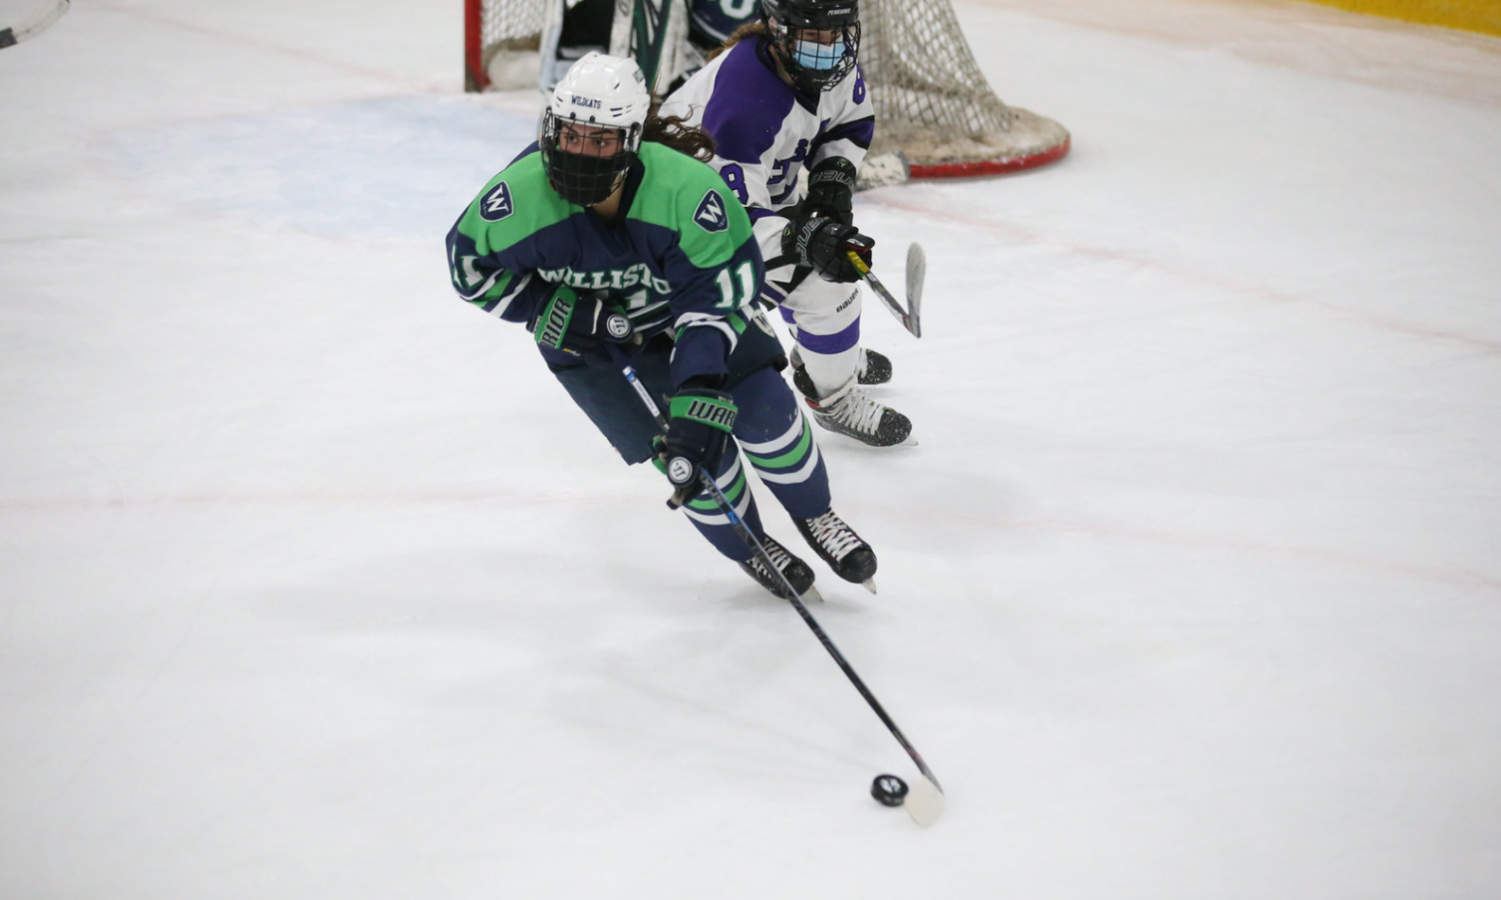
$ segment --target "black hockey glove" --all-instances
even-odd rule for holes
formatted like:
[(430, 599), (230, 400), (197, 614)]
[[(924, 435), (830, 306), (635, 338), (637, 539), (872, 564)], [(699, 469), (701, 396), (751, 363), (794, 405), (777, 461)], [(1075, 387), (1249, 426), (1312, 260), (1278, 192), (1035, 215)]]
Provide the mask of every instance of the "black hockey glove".
[(675, 507), (681, 506), (698, 493), (701, 472), (716, 473), (729, 440), (738, 410), (728, 393), (706, 388), (685, 388), (670, 398), (667, 434), (656, 439), (657, 463), (676, 487), (668, 505)]
[(567, 285), (560, 285), (549, 300), (543, 304), (531, 326), (536, 343), (584, 358), (590, 364), (606, 365), (610, 360), (600, 347), (603, 342), (624, 343), (632, 339), (632, 324), (621, 307), (606, 303), (594, 297), (580, 297)]
[(802, 205), (803, 216), (829, 218), (846, 225), (852, 225), (852, 196), (855, 190), (857, 171), (855, 165), (843, 157), (831, 157), (820, 162), (810, 169), (808, 179), (809, 191)]
[(846, 283), (858, 281), (861, 275), (846, 254), (853, 250), (869, 268), (874, 241), (851, 226), (825, 217), (793, 220), (782, 232), (782, 250), (784, 254), (795, 257), (800, 264), (810, 266), (826, 281)]

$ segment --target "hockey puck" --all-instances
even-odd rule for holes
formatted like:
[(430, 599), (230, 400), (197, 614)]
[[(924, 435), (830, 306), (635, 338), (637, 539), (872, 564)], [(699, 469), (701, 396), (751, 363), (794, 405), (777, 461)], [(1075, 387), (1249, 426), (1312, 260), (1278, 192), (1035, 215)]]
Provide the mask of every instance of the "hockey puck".
[(882, 804), (889, 807), (901, 806), (908, 792), (908, 786), (899, 776), (888, 774), (877, 775), (871, 786), (871, 796)]

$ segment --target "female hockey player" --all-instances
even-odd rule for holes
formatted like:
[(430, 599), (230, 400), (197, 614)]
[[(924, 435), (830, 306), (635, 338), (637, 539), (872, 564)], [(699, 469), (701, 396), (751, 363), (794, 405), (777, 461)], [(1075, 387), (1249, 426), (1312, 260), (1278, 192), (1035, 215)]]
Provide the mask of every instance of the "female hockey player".
[[(868, 262), (873, 242), (852, 225), (852, 199), (857, 171), (874, 133), (873, 113), (856, 59), (860, 31), (857, 0), (761, 0), (762, 21), (740, 28), (726, 44), (728, 48), (687, 80), (662, 106), (662, 112), (703, 128), (717, 141), (712, 164), (747, 208), (767, 265), (766, 299), (779, 305), (797, 343), (793, 351), (794, 380), (821, 426), (878, 447), (906, 441), (912, 425), (907, 417), (872, 400), (860, 386), (887, 382), (891, 376), (890, 360), (859, 345), (861, 297), (856, 281), (861, 277), (847, 255), (852, 249)], [(799, 171), (808, 168), (806, 197), (800, 186)]]
[[(756, 303), (765, 269), (746, 214), (714, 171), (693, 155), (708, 156), (713, 144), (701, 131), (649, 114), (651, 100), (636, 62), (591, 52), (575, 63), (557, 85), (541, 121), (539, 140), (493, 177), (452, 228), (447, 238), (451, 277), (462, 299), (507, 321), (526, 323), (546, 364), (578, 405), (630, 464), (654, 459), (676, 486), (673, 499), (711, 543), (773, 593), (784, 594), (778, 581), (739, 537), (712, 498), (697, 491), (700, 471), (713, 474), (722, 491), (799, 595), (811, 589), (815, 577), (808, 565), (764, 533), (735, 443), (820, 557), (843, 578), (870, 586), (878, 562), (871, 548), (832, 511), (825, 462), (779, 370), (786, 362), (780, 345)], [(666, 400), (669, 423), (665, 436), (621, 373), (621, 354), (629, 358), (648, 390)]]

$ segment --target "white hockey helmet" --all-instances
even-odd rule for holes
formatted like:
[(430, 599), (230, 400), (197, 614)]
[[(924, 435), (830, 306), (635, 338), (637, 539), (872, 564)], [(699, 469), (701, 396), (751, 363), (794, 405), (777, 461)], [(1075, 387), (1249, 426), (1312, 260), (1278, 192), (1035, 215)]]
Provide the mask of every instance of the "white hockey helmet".
[[(548, 108), (544, 111), (538, 142), (550, 182), (564, 199), (580, 205), (591, 205), (607, 198), (636, 159), (652, 100), (642, 72), (636, 61), (591, 51), (574, 63), (555, 88)], [(589, 141), (570, 140), (568, 149), (560, 143), (566, 134), (575, 137), (582, 129), (596, 139)]]

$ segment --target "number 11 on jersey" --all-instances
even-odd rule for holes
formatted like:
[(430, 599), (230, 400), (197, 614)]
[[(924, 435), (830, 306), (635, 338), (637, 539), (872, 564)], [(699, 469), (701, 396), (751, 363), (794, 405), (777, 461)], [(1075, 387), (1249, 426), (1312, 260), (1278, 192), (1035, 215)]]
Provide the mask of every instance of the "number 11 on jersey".
[(744, 261), (736, 268), (733, 276), (728, 268), (721, 269), (715, 280), (721, 294), (721, 298), (714, 308), (731, 310), (740, 308), (754, 295), (755, 285), (755, 276), (753, 264), (749, 261)]

